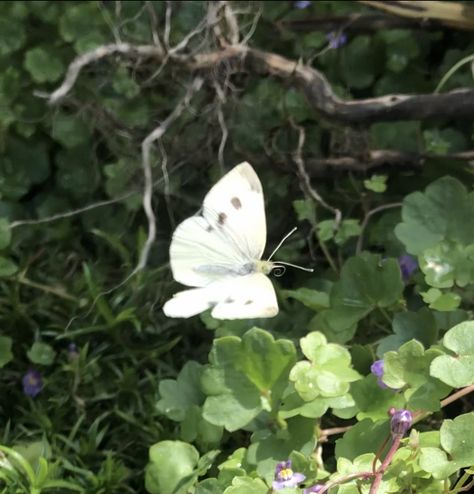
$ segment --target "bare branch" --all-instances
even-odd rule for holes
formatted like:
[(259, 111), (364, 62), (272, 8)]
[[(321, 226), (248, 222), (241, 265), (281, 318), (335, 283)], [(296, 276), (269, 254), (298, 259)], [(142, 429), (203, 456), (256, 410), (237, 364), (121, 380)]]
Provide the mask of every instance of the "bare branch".
[(201, 87), (203, 83), (203, 79), (197, 77), (193, 81), (182, 100), (177, 105), (167, 118), (146, 137), (142, 143), (142, 163), (144, 179), (143, 207), (148, 220), (148, 234), (147, 239), (141, 253), (139, 261), (131, 276), (145, 267), (147, 263), (149, 252), (156, 236), (156, 219), (153, 211), (152, 204), (153, 179), (152, 175), (151, 154), (152, 145), (163, 136), (170, 126), (183, 112), (188, 105), (192, 97)]
[(115, 43), (100, 46), (75, 58), (68, 68), (66, 74), (65, 78), (60, 86), (51, 94), (35, 92), (36, 95), (48, 99), (48, 104), (53, 105), (63, 98), (73, 87), (81, 71), (85, 66), (98, 61), (106, 57), (116, 54), (121, 54), (142, 57), (162, 58), (164, 54), (159, 46), (149, 45), (132, 45), (128, 43)]
[[(185, 47), (191, 38), (188, 36), (173, 49), (173, 53), (168, 55), (172, 62), (188, 70), (215, 70), (217, 65), (238, 62), (233, 64), (234, 71), (250, 71), (263, 75), (272, 75), (295, 85), (305, 94), (310, 106), (316, 114), (328, 121), (348, 125), (366, 125), (381, 121), (410, 120), (421, 120), (431, 118), (444, 118), (471, 119), (474, 112), (474, 89), (464, 88), (441, 94), (421, 94), (415, 95), (393, 94), (380, 97), (347, 101), (340, 98), (335, 94), (325, 76), (315, 69), (275, 54), (254, 49), (241, 44), (229, 46), (217, 51), (192, 55), (176, 54)], [(76, 58), (69, 67), (63, 83), (51, 95), (37, 94), (48, 99), (50, 104), (56, 103), (70, 91), (84, 67), (105, 57), (115, 54), (156, 59), (161, 62), (166, 56), (158, 46), (150, 45), (131, 45), (126, 42), (101, 46)], [(194, 33), (200, 32), (201, 26)]]
[(305, 168), (302, 156), (302, 152), (305, 140), (305, 132), (303, 127), (297, 125), (290, 120), (292, 127), (298, 131), (298, 144), (296, 152), (294, 154), (293, 158), (298, 168), (298, 172), (304, 183), (305, 189), (313, 200), (335, 215), (335, 227), (338, 228), (340, 224), (342, 215), (340, 210), (328, 204), (312, 186), (311, 183), (310, 178)]
[(465, 88), (441, 94), (421, 94), (417, 95), (393, 94), (380, 97), (347, 101), (340, 98), (334, 93), (329, 83), (323, 74), (315, 69), (285, 58), (279, 55), (254, 49), (240, 45), (227, 47), (220, 51), (198, 54), (186, 62), (189, 68), (202, 70), (214, 68), (216, 65), (234, 60), (240, 62), (235, 64), (235, 70), (250, 71), (265, 75), (272, 75), (294, 84), (305, 94), (312, 109), (325, 120), (348, 125), (368, 125), (375, 122), (402, 120), (421, 120), (429, 118), (441, 118), (471, 119), (474, 112), (474, 90)]
[(394, 167), (397, 169), (401, 169), (405, 168), (410, 169), (419, 168), (423, 166), (426, 160), (431, 159), (438, 159), (442, 158), (459, 161), (465, 161), (474, 165), (474, 150), (467, 151), (445, 155), (436, 155), (428, 153), (424, 153), (406, 152), (394, 150), (371, 150), (367, 152), (367, 156), (345, 156), (325, 158), (310, 158), (306, 159), (306, 167), (311, 177), (324, 176), (327, 171), (345, 171), (349, 170), (361, 172), (367, 172), (374, 169), (382, 167)]

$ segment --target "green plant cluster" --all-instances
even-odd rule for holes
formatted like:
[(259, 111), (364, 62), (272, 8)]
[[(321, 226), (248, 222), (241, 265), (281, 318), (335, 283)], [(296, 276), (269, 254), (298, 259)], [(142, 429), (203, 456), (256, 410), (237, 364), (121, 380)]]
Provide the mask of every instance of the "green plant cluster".
[[(219, 51), (228, 42), (224, 12), (208, 10), (219, 2), (73, 2), (0, 2), (0, 493), (5, 494), (49, 493), (254, 494), (271, 492), (277, 464), (291, 459), (293, 471), (305, 474), (303, 484), (282, 489), (283, 494), (299, 493), (315, 484), (328, 485), (330, 494), (369, 493), (372, 478), (356, 475), (382, 463), (390, 444), (390, 409), (411, 411), (415, 420), (384, 473), (378, 492), (434, 494), (458, 492), (469, 484), (474, 467), (474, 414), (471, 410), (474, 387), (474, 197), (471, 164), (464, 157), (474, 147), (473, 121), (457, 120), (376, 122), (364, 128), (347, 128), (320, 118), (297, 87), (277, 77), (241, 69), (237, 60), (198, 72), (183, 60), (195, 54)], [(371, 14), (370, 8), (356, 2), (272, 2), (226, 2), (236, 14), (242, 39), (251, 47), (311, 65), (324, 74), (337, 96), (347, 99), (373, 98), (392, 93), (422, 94), (473, 87), (473, 74), (466, 63), (442, 79), (459, 61), (471, 59), (474, 48), (471, 33), (446, 26), (356, 30), (345, 24), (330, 35), (323, 27), (301, 30), (307, 20)], [(266, 205), (269, 252), (296, 223), (300, 229), (278, 252), (277, 259), (315, 268), (314, 273), (291, 271), (273, 280), (281, 310), (274, 319), (215, 321), (207, 312), (188, 320), (166, 319), (160, 307), (177, 289), (167, 264), (170, 239), (176, 224), (197, 211), (206, 192), (224, 171), (243, 160), (251, 162), (263, 183)], [(142, 143), (147, 136), (174, 111), (197, 74), (205, 82), (151, 150), (153, 203), (157, 233), (144, 270), (136, 270), (146, 243), (150, 220), (142, 209), (144, 185)], [(118, 43), (156, 46), (157, 35), (165, 49), (185, 47), (164, 60), (132, 53), (103, 56), (83, 67), (68, 94), (52, 105), (47, 96), (61, 85), (73, 61), (102, 46)], [(365, 162), (373, 149), (423, 156), (423, 166), (394, 164), (366, 170), (317, 166), (327, 158), (349, 157)], [(314, 198), (297, 169), (298, 156), (305, 165), (313, 188), (330, 208)], [(383, 359), (383, 377), (371, 373), (372, 363)], [(304, 131), (305, 144), (298, 150), (299, 132)]]

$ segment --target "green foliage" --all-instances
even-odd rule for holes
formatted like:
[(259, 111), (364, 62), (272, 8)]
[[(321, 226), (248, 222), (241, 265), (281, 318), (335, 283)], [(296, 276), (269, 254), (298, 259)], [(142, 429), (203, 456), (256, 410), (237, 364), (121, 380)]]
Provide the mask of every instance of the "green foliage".
[[(474, 146), (473, 122), (415, 117), (409, 121), (373, 121), (372, 125), (351, 128), (314, 111), (308, 100), (325, 96), (302, 91), (301, 82), (264, 72), (251, 56), (224, 59), (210, 68), (194, 70), (211, 52), (232, 51), (234, 13), (241, 45), (271, 53), (275, 69), (286, 57), (295, 68), (318, 69), (341, 100), (354, 101), (393, 94), (416, 94), (472, 88), (472, 42), (468, 32), (439, 24), (429, 29), (361, 29), (357, 18), (373, 13), (358, 2), (312, 2), (302, 9), (293, 2), (251, 2), (243, 9), (237, 2), (1, 2), (0, 3), (0, 435), (0, 493), (5, 494), (104, 493), (262, 494), (270, 492), (278, 462), (292, 460), (292, 470), (306, 475), (305, 482), (280, 492), (298, 494), (312, 485), (334, 482), (338, 494), (368, 493), (377, 469), (392, 444), (389, 409), (408, 409), (415, 415), (410, 434), (403, 438), (385, 471), (378, 492), (434, 494), (466, 490), (474, 463), (474, 414), (447, 402), (472, 393), (474, 370), (474, 247), (472, 170), (467, 159)], [(177, 224), (200, 209), (203, 196), (224, 171), (245, 159), (254, 165), (265, 190), (268, 254), (294, 225), (299, 227), (274, 258), (314, 269), (313, 274), (289, 269), (283, 278), (272, 277), (281, 310), (275, 319), (216, 321), (207, 313), (189, 320), (167, 319), (160, 308), (175, 290), (168, 263), (169, 242)], [(151, 146), (152, 204), (157, 232), (144, 269), (135, 271), (146, 242), (149, 217), (143, 212), (143, 140), (163, 122), (165, 133)], [(381, 166), (371, 160), (374, 151), (403, 152), (401, 161)], [(204, 79), (203, 88), (181, 107), (186, 90), (196, 75)], [(67, 77), (72, 86), (52, 105), (47, 98)], [(28, 372), (39, 373), (42, 385), (37, 394), (28, 391)], [(408, 273), (400, 258), (407, 253), (417, 258)], [(375, 377), (370, 369), (376, 360), (383, 361), (383, 374)], [(310, 188), (294, 162), (300, 158), (308, 175)], [(137, 45), (150, 45), (153, 56), (130, 49)], [(156, 54), (159, 46), (169, 53), (164, 60)], [(70, 70), (81, 67), (75, 81)], [(411, 163), (423, 157), (423, 168)], [(118, 42), (121, 50), (107, 53)]]

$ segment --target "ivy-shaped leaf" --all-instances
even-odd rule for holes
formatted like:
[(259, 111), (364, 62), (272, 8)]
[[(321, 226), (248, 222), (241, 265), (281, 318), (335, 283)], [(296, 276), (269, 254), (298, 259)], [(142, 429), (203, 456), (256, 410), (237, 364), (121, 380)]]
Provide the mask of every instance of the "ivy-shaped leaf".
[(204, 404), (203, 415), (206, 420), (216, 425), (223, 425), (228, 431), (233, 431), (243, 427), (258, 415), (262, 410), (272, 411), (278, 406), (280, 398), (287, 383), (290, 370), (296, 359), (296, 351), (294, 345), (288, 340), (276, 340), (267, 332), (257, 328), (253, 328), (244, 334), (242, 338), (231, 336), (222, 337), (215, 340), (209, 358), (211, 366), (204, 372), (202, 380), (203, 390), (208, 396)]

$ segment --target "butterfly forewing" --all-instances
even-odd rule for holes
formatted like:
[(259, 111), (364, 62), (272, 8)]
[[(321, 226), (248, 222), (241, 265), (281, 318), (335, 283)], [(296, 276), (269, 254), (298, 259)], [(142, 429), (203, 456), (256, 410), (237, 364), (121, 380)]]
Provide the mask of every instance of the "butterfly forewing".
[(203, 208), (203, 215), (209, 222), (227, 241), (229, 246), (234, 246), (235, 250), (239, 251), (250, 260), (257, 260), (261, 258), (265, 247), (266, 237), (266, 225), (263, 192), (259, 178), (249, 163), (245, 162), (235, 167), (214, 185), (204, 199)]
[(194, 216), (183, 221), (174, 232), (170, 248), (170, 262), (174, 279), (179, 282), (188, 286), (203, 287), (226, 276), (231, 276), (233, 267), (246, 263), (246, 259), (233, 245), (229, 245), (225, 237), (221, 234), (202, 216)]

